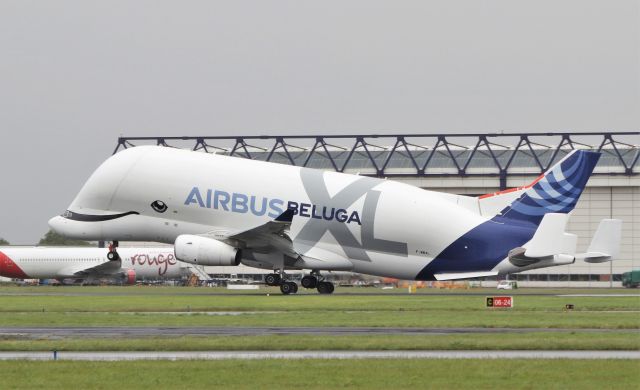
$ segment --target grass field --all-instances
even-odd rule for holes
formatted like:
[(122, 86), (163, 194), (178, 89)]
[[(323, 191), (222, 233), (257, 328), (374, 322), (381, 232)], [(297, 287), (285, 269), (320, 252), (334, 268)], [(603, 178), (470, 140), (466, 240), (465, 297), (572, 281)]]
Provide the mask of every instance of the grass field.
[[(96, 338), (37, 339), (10, 337), (0, 340), (0, 350), (10, 351), (25, 350), (248, 350), (287, 349), (291, 350), (338, 349), (612, 349), (640, 350), (640, 333), (630, 331), (640, 329), (640, 296), (608, 296), (604, 297), (539, 295), (550, 290), (522, 289), (508, 293), (515, 296), (515, 308), (505, 310), (485, 309), (485, 295), (494, 295), (496, 290), (466, 290), (443, 296), (443, 290), (430, 289), (415, 295), (316, 295), (284, 296), (261, 293), (242, 295), (222, 289), (143, 287), (0, 287), (0, 326), (16, 327), (61, 326), (227, 326), (232, 327), (255, 326), (331, 326), (416, 327), (557, 328), (567, 330), (560, 333), (527, 332), (520, 333), (440, 335), (319, 336), (305, 335), (120, 338), (116, 339)], [(613, 291), (604, 290), (554, 290), (558, 294), (608, 293)], [(604, 331), (592, 333), (571, 332), (583, 328), (596, 328)], [(576, 305), (573, 311), (564, 310), (567, 303)], [(612, 290), (618, 294), (630, 294), (631, 290)], [(359, 292), (382, 290), (376, 289), (352, 289)], [(463, 295), (471, 292), (479, 295)]]
[(71, 388), (94, 389), (128, 388), (197, 389), (210, 388), (243, 389), (301, 388), (308, 389), (357, 388), (377, 389), (402, 388), (465, 389), (585, 389), (636, 389), (640, 380), (640, 365), (637, 361), (543, 360), (475, 360), (471, 359), (453, 360), (370, 360), (305, 360), (199, 361), (73, 362), (41, 362), (7, 361), (0, 362), (1, 382), (2, 389), (25, 388), (67, 389)]
[[(202, 293), (208, 291), (217, 293), (226, 290), (197, 288), (172, 290), (166, 288), (144, 287), (89, 288), (75, 287), (35, 288), (0, 288), (0, 323), (4, 326), (295, 326), (379, 326), (422, 327), (498, 327), (640, 329), (640, 296), (583, 297), (541, 296), (519, 290), (515, 296), (515, 308), (505, 310), (493, 310), (485, 308), (485, 295), (496, 294), (495, 290), (480, 291), (478, 295), (444, 295), (436, 289), (433, 294), (399, 295), (335, 295), (331, 296), (309, 295), (290, 296), (258, 294), (246, 295), (229, 294), (215, 295)], [(233, 312), (241, 315), (208, 315), (208, 312)], [(563, 310), (568, 303), (575, 304), (575, 310), (568, 312)], [(560, 292), (576, 294), (574, 290)]]
[(1, 313), (1, 326), (159, 326), (168, 327), (191, 326), (335, 326), (414, 327), (480, 327), (491, 328), (510, 327), (533, 328), (559, 328), (638, 329), (640, 325), (639, 313), (632, 312), (598, 311), (585, 310), (565, 313), (560, 310), (546, 310), (481, 311), (450, 309), (438, 309), (406, 311), (369, 308), (365, 311), (356, 309), (305, 311), (301, 312), (285, 311), (281, 313), (256, 313), (243, 315), (169, 314), (116, 313), (66, 312), (22, 313)]
[[(0, 287), (0, 326), (129, 326), (133, 327), (156, 326), (352, 326), (540, 328), (526, 333), (389, 335), (305, 335), (108, 338), (104, 337), (34, 338), (15, 336), (0, 338), (0, 351), (193, 351), (236, 350), (558, 350), (572, 349), (593, 350), (639, 350), (640, 343), (640, 296), (571, 297), (540, 294), (630, 294), (630, 290), (541, 290), (523, 289), (506, 293), (515, 296), (515, 308), (506, 310), (485, 309), (485, 295), (498, 295), (497, 290), (423, 290), (414, 295), (399, 295), (377, 289), (338, 289), (359, 294), (282, 296), (274, 289), (261, 290), (253, 294), (230, 292), (222, 289), (142, 287)], [(0, 361), (0, 388), (99, 389), (160, 388), (164, 389), (201, 388), (249, 389), (264, 388), (357, 388), (378, 389), (401, 388), (474, 389), (516, 388), (521, 389), (638, 389), (640, 363), (636, 360), (480, 360), (468, 359), (446, 360), (410, 359), (313, 360), (275, 360), (76, 362)], [(560, 328), (562, 332), (541, 332), (545, 328)], [(565, 303), (575, 305), (574, 311), (565, 311)], [(580, 332), (580, 328), (596, 328), (600, 331)], [(383, 295), (369, 295), (369, 290)]]
[(640, 334), (624, 332), (608, 333), (541, 333), (529, 333), (432, 335), (380, 335), (370, 336), (334, 335), (302, 335), (248, 336), (193, 336), (171, 337), (121, 338), (88, 338), (36, 339), (8, 338), (0, 341), (0, 351), (197, 351), (264, 350), (640, 350)]

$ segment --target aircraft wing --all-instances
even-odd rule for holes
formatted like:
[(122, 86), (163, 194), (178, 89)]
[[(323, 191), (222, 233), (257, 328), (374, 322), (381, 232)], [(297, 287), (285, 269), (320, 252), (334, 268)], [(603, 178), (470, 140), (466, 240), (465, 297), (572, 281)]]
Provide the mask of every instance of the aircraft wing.
[(341, 270), (352, 270), (353, 264), (344, 256), (330, 251), (319, 248), (313, 248), (302, 255), (295, 250), (293, 243), (288, 234), (294, 214), (294, 210), (288, 209), (275, 219), (264, 224), (247, 230), (229, 235), (224, 241), (231, 244), (238, 241), (243, 243), (245, 247), (259, 253), (271, 253), (275, 252), (283, 254), (285, 259), (289, 262), (289, 266), (304, 269)]
[(482, 272), (469, 272), (451, 273), (447, 273), (435, 274), (434, 277), (439, 281), (444, 281), (453, 280), (475, 278), (482, 277), (497, 276), (499, 271), (489, 271), (485, 272), (481, 271)]
[(66, 269), (60, 273), (65, 276), (70, 275), (80, 277), (86, 277), (96, 275), (109, 275), (114, 274), (121, 270), (122, 265), (120, 260), (116, 260), (114, 261), (107, 261), (103, 263), (96, 265), (88, 267), (77, 267), (73, 269)]
[(259, 237), (266, 235), (274, 234), (279, 235), (283, 234), (285, 230), (289, 228), (293, 218), (293, 209), (288, 209), (275, 219), (264, 224), (247, 230), (232, 234), (227, 238), (248, 242), (256, 240)]
[(262, 225), (229, 235), (222, 241), (231, 242), (242, 242), (246, 248), (264, 252), (275, 249), (293, 257), (298, 257), (297, 253), (293, 248), (293, 244), (287, 233), (293, 219), (294, 211), (289, 208), (278, 217)]

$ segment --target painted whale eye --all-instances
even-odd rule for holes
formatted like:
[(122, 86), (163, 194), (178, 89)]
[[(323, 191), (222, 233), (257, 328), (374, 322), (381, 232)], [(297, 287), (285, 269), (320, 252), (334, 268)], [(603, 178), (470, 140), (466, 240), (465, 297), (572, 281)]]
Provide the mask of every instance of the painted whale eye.
[(168, 207), (167, 206), (163, 201), (157, 200), (153, 202), (152, 201), (151, 206), (156, 212), (163, 213), (167, 210)]

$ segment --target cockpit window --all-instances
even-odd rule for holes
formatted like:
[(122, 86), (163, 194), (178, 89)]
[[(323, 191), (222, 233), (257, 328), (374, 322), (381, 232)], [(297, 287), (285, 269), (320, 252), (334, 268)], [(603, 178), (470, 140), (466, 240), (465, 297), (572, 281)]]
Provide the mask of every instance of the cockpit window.
[(129, 211), (124, 213), (112, 214), (95, 215), (87, 214), (82, 214), (74, 212), (68, 210), (60, 216), (68, 219), (76, 221), (89, 222), (96, 222), (112, 220), (130, 215), (138, 215), (140, 212), (133, 211)]

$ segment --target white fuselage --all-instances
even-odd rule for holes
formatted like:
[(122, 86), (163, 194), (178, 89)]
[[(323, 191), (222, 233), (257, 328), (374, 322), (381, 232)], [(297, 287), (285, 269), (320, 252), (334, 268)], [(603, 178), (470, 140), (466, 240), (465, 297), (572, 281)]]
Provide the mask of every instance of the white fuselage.
[[(85, 222), (58, 217), (49, 221), (52, 227), (65, 235), (87, 239), (131, 240), (173, 243), (178, 235), (212, 233), (224, 235), (263, 224), (276, 217), (293, 201), (301, 211), (293, 220), (290, 233), (297, 252), (313, 256), (316, 251), (325, 251), (346, 257), (353, 263), (355, 272), (411, 279), (450, 243), (488, 219), (457, 205), (450, 197), (397, 182), (230, 157), (156, 147), (137, 147), (117, 154), (106, 161), (92, 176), (69, 208), (70, 212), (86, 215), (102, 215), (135, 212), (117, 219), (94, 222)], [(168, 208), (159, 213), (150, 206), (155, 201), (162, 201)], [(322, 219), (321, 212), (330, 217), (333, 209), (333, 216), (330, 220)]]
[[(111, 268), (102, 266), (109, 263), (106, 248), (62, 247), (0, 247), (0, 276), (28, 279), (65, 278), (82, 278), (83, 272), (93, 278), (125, 275), (130, 270), (134, 270), (136, 279), (178, 278), (185, 272), (187, 265), (176, 260), (171, 247), (161, 248), (119, 248), (118, 252), (121, 259), (120, 266)], [(101, 267), (97, 271), (93, 271), (94, 267)]]
[[(269, 223), (290, 208), (295, 212), (285, 239), (269, 252), (262, 248), (244, 252), (242, 263), (259, 268), (286, 269), (292, 253), (314, 266), (304, 268), (323, 270), (322, 264), (336, 264), (346, 259), (354, 272), (406, 279), (429, 280), (439, 274), (489, 271), (502, 274), (540, 266), (559, 265), (555, 262), (520, 266), (508, 261), (509, 250), (525, 247), (536, 231), (539, 221), (536, 216), (559, 209), (566, 213), (573, 207), (586, 180), (580, 181), (575, 189), (564, 181), (568, 195), (559, 194), (549, 183), (563, 177), (563, 171), (573, 180), (588, 177), (597, 160), (578, 152), (564, 166), (557, 165), (552, 176), (540, 176), (527, 190), (540, 204), (518, 206), (523, 213), (534, 212), (522, 219), (483, 214), (478, 199), (432, 192), (398, 182), (239, 158), (160, 147), (137, 147), (120, 152), (105, 161), (93, 174), (63, 215), (50, 220), (50, 227), (65, 236), (93, 240), (154, 241), (173, 244), (179, 235), (200, 235), (223, 241), (227, 238)], [(494, 207), (505, 207), (514, 200), (510, 200)], [(287, 245), (294, 250), (287, 252)]]

